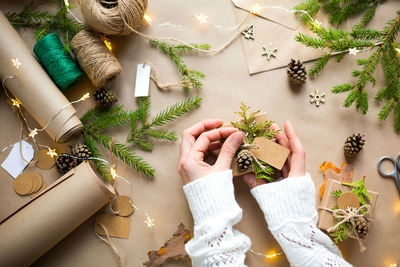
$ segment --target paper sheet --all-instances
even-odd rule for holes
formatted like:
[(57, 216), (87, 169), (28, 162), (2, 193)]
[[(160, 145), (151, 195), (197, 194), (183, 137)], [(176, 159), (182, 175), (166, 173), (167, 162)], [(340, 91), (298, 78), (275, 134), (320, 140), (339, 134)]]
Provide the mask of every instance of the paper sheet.
[[(19, 142), (15, 143), (12, 148), (10, 153), (1, 165), (3, 169), (4, 169), (15, 179), (18, 175), (22, 173), (22, 172), (28, 164), (25, 160), (30, 161), (33, 159), (34, 155), (34, 150), (32, 146), (32, 145), (27, 142), (22, 140), (21, 143)], [(22, 153), (24, 160), (21, 156), (20, 149), (20, 144), (23, 144), (22, 145)]]

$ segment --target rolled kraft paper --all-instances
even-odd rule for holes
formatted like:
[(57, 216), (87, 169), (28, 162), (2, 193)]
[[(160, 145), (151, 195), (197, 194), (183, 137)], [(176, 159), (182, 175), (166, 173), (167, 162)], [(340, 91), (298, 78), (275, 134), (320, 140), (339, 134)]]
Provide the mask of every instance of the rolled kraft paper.
[(83, 127), (79, 119), (75, 114), (75, 109), (71, 106), (66, 107), (60, 112), (61, 108), (69, 103), (67, 99), (56, 86), (35, 58), (22, 39), (3, 14), (4, 13), (0, 12), (0, 31), (2, 35), (0, 39), (0, 77), (3, 79), (16, 73), (16, 69), (12, 64), (11, 58), (18, 58), (21, 63), (18, 74), (15, 78), (6, 80), (5, 85), (12, 94), (21, 101), (24, 107), (35, 119), (43, 128), (54, 116), (54, 118), (46, 131), (56, 142), (62, 143), (68, 141), (75, 135), (79, 134)]
[(112, 187), (103, 183), (103, 182), (96, 174), (88, 162), (83, 162), (77, 167), (66, 174), (58, 180), (52, 185), (3, 221), (0, 225), (0, 266), (27, 266), (31, 264), (70, 233), (102, 207), (108, 203), (115, 193)]
[(108, 83), (116, 78), (121, 72), (122, 68), (118, 60), (106, 46), (100, 36), (93, 31), (85, 29), (74, 36), (74, 37), (71, 41), (71, 46), (81, 66), (91, 81), (97, 88), (104, 87)]

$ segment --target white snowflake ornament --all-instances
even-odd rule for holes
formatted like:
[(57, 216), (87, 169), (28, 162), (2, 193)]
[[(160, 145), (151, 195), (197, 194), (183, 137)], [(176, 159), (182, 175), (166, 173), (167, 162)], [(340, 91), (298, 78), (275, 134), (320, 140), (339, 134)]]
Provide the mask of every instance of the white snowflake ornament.
[(270, 43), (269, 46), (265, 45), (264, 44), (263, 49), (262, 56), (266, 56), (268, 61), (272, 58), (270, 57), (275, 57), (276, 59), (276, 53), (278, 50), (277, 48), (273, 48), (272, 45), (272, 43)]
[(246, 39), (250, 39), (254, 40), (255, 34), (254, 25), (250, 25), (250, 26), (241, 32), (241, 33), (244, 37)]
[(320, 92), (318, 89), (311, 93), (310, 94), (311, 99), (310, 102), (311, 104), (315, 104), (318, 108), (320, 104), (321, 103), (325, 103), (325, 94), (324, 92)]

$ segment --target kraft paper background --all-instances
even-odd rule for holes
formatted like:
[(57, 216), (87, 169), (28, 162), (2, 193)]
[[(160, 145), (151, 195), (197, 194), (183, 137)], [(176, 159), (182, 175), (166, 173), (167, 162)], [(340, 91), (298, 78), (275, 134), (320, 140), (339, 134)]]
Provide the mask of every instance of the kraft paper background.
[[(341, 64), (330, 62), (318, 78), (310, 80), (300, 89), (289, 86), (285, 68), (249, 76), (246, 58), (240, 41), (235, 41), (229, 48), (215, 56), (188, 56), (184, 58), (188, 66), (203, 72), (207, 75), (203, 90), (198, 93), (204, 100), (200, 108), (166, 127), (180, 131), (205, 118), (220, 118), (227, 122), (237, 117), (232, 113), (238, 110), (241, 100), (255, 109), (261, 109), (268, 113), (268, 117), (282, 125), (288, 118), (292, 121), (307, 152), (307, 169), (311, 174), (317, 190), (323, 182), (323, 176), (318, 166), (325, 160), (331, 161), (339, 167), (344, 158), (342, 146), (346, 137), (356, 131), (366, 134), (367, 144), (354, 163), (355, 170), (354, 179), (366, 176), (366, 184), (370, 190), (380, 193), (370, 234), (366, 243), (367, 251), (361, 255), (356, 241), (350, 240), (340, 247), (346, 259), (356, 266), (374, 267), (400, 261), (399, 245), (400, 235), (400, 195), (393, 180), (380, 177), (376, 169), (378, 158), (387, 155), (396, 156), (400, 151), (400, 136), (394, 132), (392, 115), (384, 122), (378, 122), (377, 115), (379, 108), (371, 99), (369, 113), (365, 116), (355, 111), (354, 107), (347, 109), (340, 106), (346, 95), (332, 95), (329, 90), (339, 83), (352, 82), (351, 71), (357, 67), (353, 55), (347, 55)], [(144, 223), (145, 217), (139, 212), (133, 213), (130, 240), (112, 238), (113, 242), (120, 252), (127, 266), (140, 267), (147, 259), (147, 251), (157, 249), (171, 236), (181, 221), (192, 230), (193, 221), (182, 190), (182, 183), (177, 171), (178, 159), (178, 143), (156, 143), (153, 153), (139, 153), (157, 169), (156, 177), (152, 181), (144, 177), (122, 163), (118, 163), (118, 173), (132, 182), (133, 191), (124, 183), (120, 183), (121, 192), (129, 195), (138, 206), (144, 207), (155, 220), (156, 226), (153, 230), (147, 229)], [(232, 31), (196, 24), (192, 15), (202, 13), (207, 14), (210, 22), (230, 27), (237, 25), (232, 4), (229, 0), (214, 1), (152, 0), (149, 4), (149, 13), (153, 19), (153, 25), (169, 22), (176, 24), (189, 24), (181, 28), (152, 26), (143, 28), (145, 33), (166, 36), (172, 36), (192, 42), (208, 43), (216, 48), (231, 37)], [(137, 65), (149, 59), (155, 67), (162, 82), (172, 82), (180, 79), (172, 62), (158, 50), (150, 47), (147, 41), (134, 35), (127, 37), (112, 37), (113, 50), (124, 69), (120, 77), (109, 87), (115, 89), (120, 103), (131, 109), (138, 107), (133, 93)], [(116, 266), (116, 262), (109, 248), (93, 234), (94, 217), (91, 218), (38, 260), (34, 266), (94, 266), (105, 267)], [(252, 239), (252, 249), (263, 252), (281, 249), (268, 230), (262, 214), (241, 178), (235, 180), (236, 199), (243, 210), (243, 219), (236, 227)], [(4, 94), (0, 92), (0, 148), (18, 141), (19, 125), (14, 113), (5, 100)], [(0, 218), (4, 218), (30, 199), (17, 196), (12, 187), (13, 180), (4, 170), (0, 169)], [(181, 90), (165, 93), (159, 91), (151, 81), (152, 115), (170, 105), (187, 97)], [(371, 26), (380, 29), (389, 17), (395, 17), (395, 11), (400, 9), (400, 2), (391, 0), (379, 7)], [(289, 266), (284, 256), (270, 261), (248, 253), (246, 260), (247, 266)], [(316, 89), (326, 92), (326, 103), (317, 108), (309, 103), (309, 93)], [(81, 96), (81, 91), (94, 89), (86, 78), (81, 84), (67, 93), (67, 97), (71, 100)], [(0, 3), (0, 11), (20, 11), (27, 1)], [(61, 176), (53, 169), (40, 172), (48, 185)], [(377, 83), (374, 88), (368, 87), (371, 96), (384, 85), (380, 65), (377, 69)], [(79, 116), (95, 105), (93, 99), (75, 106)], [(19, 32), (30, 48), (35, 44), (30, 30)], [(110, 133), (124, 142), (128, 129), (118, 129)], [(190, 261), (165, 264), (166, 267), (177, 267), (190, 266)], [(42, 136), (39, 141), (50, 145), (52, 140), (48, 137)], [(7, 152), (0, 154), (0, 162), (7, 156)], [(269, 32), (259, 32), (260, 37), (267, 36)], [(366, 57), (368, 54), (358, 54), (357, 57)], [(291, 52), (291, 57), (297, 57), (296, 52)], [(78, 9), (72, 11), (80, 16)], [(283, 44), (276, 42), (278, 48)]]

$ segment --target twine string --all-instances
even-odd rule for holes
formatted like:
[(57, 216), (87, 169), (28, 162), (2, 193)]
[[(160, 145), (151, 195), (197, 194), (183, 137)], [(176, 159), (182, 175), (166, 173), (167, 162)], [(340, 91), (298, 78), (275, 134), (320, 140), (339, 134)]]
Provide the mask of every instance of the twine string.
[(143, 66), (146, 64), (150, 65), (151, 69), (150, 74), (150, 78), (153, 80), (157, 87), (158, 88), (163, 91), (169, 91), (175, 88), (187, 87), (191, 89), (193, 87), (192, 86), (189, 81), (185, 80), (180, 81), (173, 83), (161, 83), (158, 79), (158, 75), (153, 65), (150, 61), (145, 61), (143, 65)]
[(95, 233), (99, 239), (100, 239), (108, 245), (111, 249), (118, 263), (118, 266), (123, 267), (124, 267), (121, 256), (120, 255), (118, 250), (112, 242), (106, 228), (103, 224), (99, 223), (96, 224), (100, 226), (101, 226), (105, 233), (107, 239), (104, 238), (99, 234), (95, 231)]

